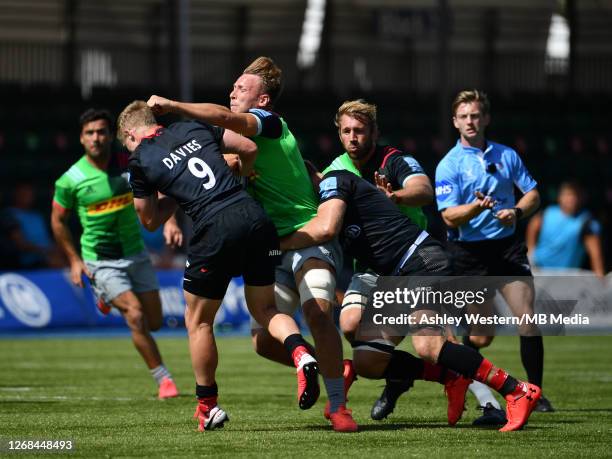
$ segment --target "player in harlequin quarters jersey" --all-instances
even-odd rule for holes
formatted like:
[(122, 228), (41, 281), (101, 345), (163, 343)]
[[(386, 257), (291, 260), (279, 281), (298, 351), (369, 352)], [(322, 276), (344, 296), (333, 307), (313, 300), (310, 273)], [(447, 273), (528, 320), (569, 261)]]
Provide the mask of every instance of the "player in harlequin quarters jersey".
[(213, 330), (214, 319), (232, 277), (242, 275), (245, 283), (245, 297), (249, 311), (285, 349), (297, 369), (299, 404), (302, 409), (310, 408), (319, 397), (318, 364), (309, 352), (293, 318), (278, 312), (274, 304), (274, 275), (280, 256), (276, 231), (273, 224), (260, 205), (247, 194), (226, 163), (222, 152), (230, 151), (238, 154), (245, 169), (256, 159), (257, 147), (252, 141), (231, 131), (194, 120), (178, 122), (166, 127), (158, 125), (151, 110), (144, 101), (134, 101), (123, 110), (118, 119), (119, 138), (133, 154), (129, 160), (130, 182), (134, 195), (134, 205), (141, 221), (147, 229), (153, 231), (173, 214), (178, 205), (193, 221), (194, 234), (190, 241), (183, 285), (187, 306), (185, 316), (198, 402), (196, 413), (201, 431), (222, 427), (228, 419), (227, 415), (217, 404), (218, 390), (216, 382), (218, 355)]
[[(433, 202), (433, 189), (429, 179), (418, 161), (412, 156), (394, 147), (377, 143), (379, 136), (376, 105), (369, 103), (362, 99), (344, 101), (337, 111), (334, 121), (338, 130), (339, 140), (346, 151), (334, 159), (324, 171), (326, 173), (335, 170), (348, 170), (375, 185), (408, 217), (423, 230), (427, 228), (427, 219), (420, 207)], [(376, 275), (366, 266), (356, 266), (356, 270), (345, 293), (340, 314), (340, 327), (347, 340), (352, 344), (361, 319), (371, 286), (376, 281)], [(411, 386), (411, 381), (387, 382), (383, 394), (387, 401), (387, 408), (377, 413), (376, 404), (372, 412), (372, 417), (377, 420), (386, 417), (393, 408), (398, 397)], [(346, 381), (347, 390), (352, 381)]]
[[(171, 375), (164, 365), (151, 331), (159, 329), (162, 324), (162, 311), (157, 278), (144, 247), (127, 177), (128, 154), (124, 152), (112, 152), (113, 133), (111, 115), (105, 110), (89, 109), (83, 113), (80, 119), (81, 130), (80, 139), (86, 153), (56, 181), (51, 218), (51, 225), (55, 238), (69, 259), (71, 281), (78, 286), (83, 287), (82, 274), (89, 278), (98, 299), (98, 306), (104, 314), (110, 312), (109, 303), (120, 311), (131, 331), (132, 341), (144, 360), (159, 387), (159, 398), (177, 397), (178, 392)], [(81, 255), (77, 252), (69, 226), (70, 215), (77, 212), (83, 231), (81, 238)]]
[[(253, 139), (259, 151), (248, 188), (251, 195), (262, 204), (275, 226), (279, 236), (287, 236), (304, 225), (316, 214), (317, 200), (296, 141), (283, 118), (271, 110), (281, 90), (281, 70), (269, 57), (259, 57), (250, 64), (236, 81), (230, 94), (230, 109), (214, 104), (176, 102), (154, 95), (147, 101), (156, 113), (174, 112), (199, 119), (228, 129)], [(276, 272), (276, 304), (280, 311), (292, 313), (300, 304), (313, 337), (328, 397), (330, 418), (334, 430), (343, 432), (356, 431), (357, 426), (346, 406), (343, 376), (342, 347), (340, 336), (334, 324), (332, 315), (335, 299), (335, 268), (341, 265), (341, 252), (335, 240), (325, 244), (283, 253), (282, 261)], [(281, 349), (260, 324), (252, 322), (253, 343), (258, 354), (284, 364), (291, 364)]]

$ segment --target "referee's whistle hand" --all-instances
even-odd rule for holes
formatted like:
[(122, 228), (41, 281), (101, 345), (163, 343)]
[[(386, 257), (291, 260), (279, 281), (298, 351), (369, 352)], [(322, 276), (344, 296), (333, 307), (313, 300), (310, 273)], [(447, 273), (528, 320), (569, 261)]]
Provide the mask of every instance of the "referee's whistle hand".
[(479, 191), (475, 191), (474, 194), (476, 196), (479, 207), (483, 210), (487, 209), (491, 209), (495, 206), (496, 202), (492, 197), (488, 195), (484, 195), (483, 193)]

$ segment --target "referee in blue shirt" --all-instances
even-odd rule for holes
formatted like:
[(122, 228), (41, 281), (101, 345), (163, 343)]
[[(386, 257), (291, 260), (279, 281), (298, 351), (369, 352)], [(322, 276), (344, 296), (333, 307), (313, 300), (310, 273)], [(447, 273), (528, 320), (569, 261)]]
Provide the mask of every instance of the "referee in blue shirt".
[[(472, 276), (519, 276), (523, 278), (510, 280), (506, 284), (496, 286), (515, 315), (532, 314), (534, 297), (533, 284), (524, 278), (532, 277), (525, 244), (515, 237), (516, 221), (525, 218), (535, 212), (540, 202), (536, 181), (530, 175), (517, 153), (510, 147), (489, 141), (485, 137), (485, 131), (490, 122), (490, 105), (486, 94), (477, 90), (461, 91), (456, 97), (452, 106), (454, 127), (459, 131), (460, 139), (441, 161), (436, 170), (436, 194), (438, 207), (445, 223), (449, 228), (449, 246), (457, 273)], [(531, 324), (519, 327), (521, 358), (530, 383), (542, 386), (543, 364), (543, 340), (537, 327)], [(489, 346), (494, 336), (474, 336), (484, 334), (472, 329), (472, 336), (464, 337), (464, 344), (477, 348)], [(551, 404), (543, 396), (537, 409), (541, 411), (553, 411)], [(514, 191), (516, 186), (523, 195), (516, 203)]]

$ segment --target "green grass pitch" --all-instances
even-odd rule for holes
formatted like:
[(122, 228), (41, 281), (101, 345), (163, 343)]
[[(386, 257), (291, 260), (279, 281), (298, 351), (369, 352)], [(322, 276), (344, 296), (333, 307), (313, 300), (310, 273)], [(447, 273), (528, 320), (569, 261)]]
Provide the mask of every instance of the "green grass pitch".
[[(248, 338), (219, 338), (220, 364), (218, 371), (221, 404), (231, 418), (224, 429), (202, 433), (197, 432), (194, 411), (194, 385), (185, 337), (162, 337), (158, 340), (165, 362), (173, 373), (183, 395), (176, 399), (158, 402), (153, 381), (127, 337), (118, 338), (32, 339), (0, 340), (0, 457), (45, 455), (42, 451), (23, 454), (7, 451), (7, 441), (20, 439), (71, 440), (75, 443), (71, 457), (184, 457), (219, 456), (314, 457), (471, 457), (599, 457), (612, 455), (612, 337), (545, 337), (545, 393), (557, 409), (556, 413), (534, 413), (524, 431), (503, 434), (493, 430), (473, 428), (470, 423), (478, 416), (473, 396), (468, 395), (467, 411), (457, 426), (451, 429), (446, 423), (446, 402), (441, 385), (419, 381), (399, 402), (395, 412), (385, 422), (370, 421), (369, 411), (382, 386), (380, 381), (358, 380), (351, 389), (349, 406), (360, 426), (360, 432), (353, 434), (335, 434), (322, 415), (324, 394), (312, 410), (302, 411), (297, 408), (295, 375), (290, 368), (271, 363), (254, 354)], [(485, 353), (493, 362), (519, 377), (524, 377), (518, 350), (518, 337), (497, 338)]]

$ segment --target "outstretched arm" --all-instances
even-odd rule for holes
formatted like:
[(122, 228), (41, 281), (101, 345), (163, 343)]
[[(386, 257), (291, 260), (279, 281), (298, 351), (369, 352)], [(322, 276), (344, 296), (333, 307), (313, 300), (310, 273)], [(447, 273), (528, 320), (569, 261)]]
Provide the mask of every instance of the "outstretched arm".
[(257, 134), (259, 125), (258, 120), (254, 115), (247, 113), (236, 113), (232, 112), (226, 107), (220, 105), (209, 103), (189, 103), (172, 100), (156, 95), (152, 95), (149, 99), (147, 103), (156, 115), (168, 113), (174, 113), (198, 119), (208, 123), (229, 129), (245, 136), (253, 136)]
[[(234, 171), (239, 170), (239, 174), (243, 176), (248, 176), (252, 169), (256, 159), (258, 150), (256, 145), (253, 141), (230, 130), (225, 130), (223, 136), (223, 140), (221, 148), (228, 165)], [(238, 155), (240, 161), (236, 162), (226, 155), (234, 153)]]

